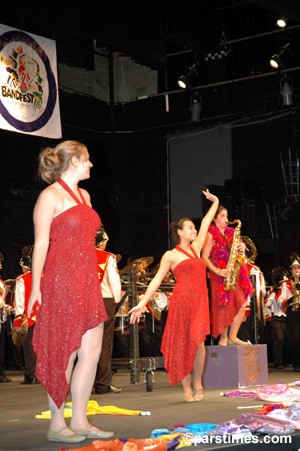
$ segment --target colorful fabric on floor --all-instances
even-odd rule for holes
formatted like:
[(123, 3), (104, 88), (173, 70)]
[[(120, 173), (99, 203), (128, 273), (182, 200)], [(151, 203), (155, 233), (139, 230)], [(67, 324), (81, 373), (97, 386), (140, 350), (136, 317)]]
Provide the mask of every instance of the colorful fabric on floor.
[[(93, 441), (91, 445), (85, 447), (75, 448), (70, 449), (69, 451), (128, 451), (142, 451), (146, 450), (157, 451), (170, 451), (174, 449), (178, 443), (178, 441), (170, 446), (170, 441), (169, 443), (161, 439), (131, 439), (131, 438), (124, 442), (122, 440), (118, 439), (106, 441), (97, 440)], [(61, 451), (66, 451), (66, 448), (61, 448)]]
[[(105, 414), (110, 415), (142, 415), (146, 413), (138, 410), (131, 410), (119, 408), (115, 406), (100, 406), (95, 400), (89, 400), (87, 410), (87, 415)], [(65, 404), (64, 413), (65, 418), (72, 418), (72, 402), (70, 402)], [(40, 415), (35, 415), (35, 418), (44, 419), (50, 419), (51, 415), (50, 410), (42, 412)]]
[(288, 434), (294, 432), (295, 428), (290, 424), (286, 424), (286, 422), (264, 415), (257, 414), (253, 413), (245, 413), (235, 420), (228, 421), (217, 426), (209, 435), (237, 434), (242, 434), (251, 431), (252, 433), (256, 432), (268, 434)]
[(258, 399), (273, 403), (290, 402), (300, 400), (300, 391), (296, 389), (289, 388), (287, 384), (278, 383), (273, 385), (265, 387), (261, 387), (257, 389), (257, 393)]
[(282, 409), (286, 407), (284, 405), (280, 403), (281, 404), (268, 404), (264, 405), (261, 409), (255, 409), (255, 412), (259, 414), (266, 415), (270, 413), (272, 411), (276, 409)]
[(300, 430), (300, 406), (298, 402), (296, 403), (292, 403), (288, 408), (284, 408), (284, 405), (280, 408), (274, 409), (268, 413), (268, 417), (276, 418), (277, 419), (281, 420), (286, 423), (287, 422), (291, 424), (296, 430)]
[[(68, 451), (98, 451), (98, 450), (105, 451), (142, 451), (146, 450), (157, 451), (170, 451), (194, 445), (191, 439), (189, 442), (184, 439), (184, 434), (189, 434), (190, 438), (192, 436), (207, 435), (209, 431), (211, 431), (218, 425), (214, 424), (207, 424), (199, 423), (201, 424), (176, 425), (175, 430), (170, 432), (168, 429), (157, 429), (153, 431), (149, 439), (132, 439), (124, 440), (118, 439), (106, 441), (94, 440), (91, 445), (84, 447), (68, 449)], [(61, 448), (61, 451), (67, 451), (65, 448)]]
[(224, 392), (224, 396), (229, 397), (247, 398), (251, 398), (255, 399), (257, 394), (257, 393), (256, 389), (251, 389), (247, 390), (243, 389), (242, 390), (236, 389), (236, 390)]
[[(158, 438), (163, 439), (168, 441), (173, 440), (175, 437), (180, 441), (176, 448), (177, 449), (186, 447), (191, 446), (196, 443), (199, 436), (205, 436), (215, 429), (217, 425), (216, 424), (196, 423), (191, 424), (181, 425), (175, 425), (174, 431), (170, 431), (166, 429), (157, 429), (153, 430), (151, 434), (151, 438)], [(188, 436), (188, 440), (185, 439), (185, 436)]]
[(272, 403), (291, 402), (295, 401), (300, 400), (300, 391), (296, 389), (291, 388), (286, 384), (281, 383), (277, 383), (270, 386), (264, 387), (260, 387), (255, 390), (236, 390), (228, 392), (225, 392), (225, 396), (232, 397), (251, 398), (266, 401)]
[(197, 423), (181, 425), (175, 425), (175, 430), (171, 431), (167, 429), (157, 429), (153, 430), (151, 434), (151, 438), (158, 438), (156, 437), (162, 438), (169, 437), (175, 435), (179, 436), (183, 436), (187, 433), (191, 433), (194, 435), (200, 436), (207, 435), (208, 433), (216, 428), (217, 424)]

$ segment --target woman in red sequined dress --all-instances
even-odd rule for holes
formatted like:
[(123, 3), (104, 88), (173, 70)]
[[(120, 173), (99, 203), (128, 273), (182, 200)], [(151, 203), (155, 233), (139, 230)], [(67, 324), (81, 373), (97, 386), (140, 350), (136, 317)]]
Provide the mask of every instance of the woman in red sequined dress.
[[(136, 307), (131, 310), (131, 324), (140, 319), (144, 307), (158, 289), (168, 271), (172, 270), (176, 278), (176, 285), (170, 300), (167, 322), (164, 331), (161, 348), (164, 358), (164, 365), (169, 375), (169, 381), (172, 386), (181, 380), (183, 386), (185, 402), (201, 401), (203, 398), (201, 378), (202, 374), (205, 354), (204, 342), (210, 331), (208, 296), (206, 281), (206, 266), (199, 256), (210, 224), (214, 217), (219, 203), (217, 198), (207, 190), (202, 193), (213, 203), (208, 212), (203, 219), (198, 234), (192, 221), (187, 218), (181, 219), (172, 223), (171, 227), (177, 246), (164, 254), (161, 260), (159, 269), (149, 286), (143, 298)], [(193, 371), (193, 391), (191, 387), (191, 379), (190, 375)]]
[[(77, 141), (65, 141), (53, 148), (47, 147), (40, 153), (39, 176), (50, 185), (41, 192), (34, 209), (35, 242), (32, 263), (32, 290), (28, 308), (28, 315), (37, 300), (39, 307), (33, 340), (34, 349), (37, 356), (36, 376), (47, 391), (51, 417), (47, 440), (65, 442), (79, 442), (88, 438), (106, 438), (115, 435), (109, 431), (103, 431), (89, 424), (86, 416), (87, 406), (92, 389), (102, 344), (103, 323), (107, 318), (97, 274), (97, 259), (94, 243), (95, 236), (101, 222), (99, 216), (92, 208), (89, 193), (78, 187), (78, 183), (90, 177), (91, 164), (87, 148)], [(69, 428), (66, 424), (64, 416), (64, 406), (70, 383), (71, 375), (72, 417)]]
[[(226, 269), (233, 240), (234, 229), (227, 226), (228, 220), (227, 209), (220, 205), (214, 219), (214, 224), (211, 224), (203, 247), (202, 257), (209, 271), (211, 287), (211, 313), (212, 335), (216, 338), (220, 335), (219, 345), (223, 346), (232, 345), (245, 345), (250, 344), (237, 338), (237, 333), (244, 318), (247, 299), (253, 292), (253, 288), (246, 269), (243, 264), (240, 270), (236, 287), (233, 292), (225, 290), (225, 278), (229, 276), (229, 271)], [(245, 244), (241, 241), (237, 246), (240, 252), (245, 252)]]

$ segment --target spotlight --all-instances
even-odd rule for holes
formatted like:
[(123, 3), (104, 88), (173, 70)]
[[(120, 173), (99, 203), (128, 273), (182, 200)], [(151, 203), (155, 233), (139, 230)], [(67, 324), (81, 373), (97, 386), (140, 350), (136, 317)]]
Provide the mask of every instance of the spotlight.
[(200, 122), (200, 118), (202, 110), (202, 100), (201, 96), (199, 96), (197, 92), (191, 97), (191, 105), (190, 109), (191, 113), (190, 121), (193, 122)]
[(291, 78), (286, 76), (280, 80), (280, 93), (282, 97), (282, 103), (284, 106), (288, 106), (293, 105), (293, 92), (294, 94), (293, 82)]
[(197, 73), (197, 63), (194, 63), (189, 69), (186, 75), (181, 75), (178, 80), (178, 84), (181, 88), (185, 89), (193, 87), (194, 83)]
[(276, 69), (284, 69), (286, 66), (287, 60), (291, 53), (290, 44), (290, 42), (285, 43), (287, 44), (282, 45), (279, 51), (271, 57), (270, 62), (271, 67), (275, 68)]
[(281, 28), (285, 28), (287, 24), (287, 17), (285, 16), (280, 16), (277, 20), (276, 25), (277, 23), (277, 26)]

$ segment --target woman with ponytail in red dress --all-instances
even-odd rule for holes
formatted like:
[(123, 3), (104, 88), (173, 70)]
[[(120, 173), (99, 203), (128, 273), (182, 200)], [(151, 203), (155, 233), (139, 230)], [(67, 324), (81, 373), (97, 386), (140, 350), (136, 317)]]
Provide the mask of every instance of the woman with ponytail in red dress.
[[(214, 217), (219, 203), (218, 199), (207, 190), (202, 193), (213, 203), (203, 219), (198, 234), (192, 221), (186, 217), (170, 224), (176, 243), (176, 247), (166, 252), (161, 260), (159, 269), (139, 304), (131, 310), (131, 323), (139, 320), (144, 307), (158, 289), (168, 271), (172, 270), (176, 279), (176, 285), (171, 296), (167, 321), (164, 332), (161, 348), (164, 358), (164, 365), (169, 375), (169, 381), (172, 386), (181, 381), (183, 386), (185, 402), (201, 401), (203, 397), (201, 380), (205, 354), (204, 343), (206, 336), (210, 334), (209, 307), (206, 279), (206, 269), (205, 264), (200, 257), (201, 250), (210, 224)], [(193, 390), (191, 386), (191, 375), (193, 371)]]

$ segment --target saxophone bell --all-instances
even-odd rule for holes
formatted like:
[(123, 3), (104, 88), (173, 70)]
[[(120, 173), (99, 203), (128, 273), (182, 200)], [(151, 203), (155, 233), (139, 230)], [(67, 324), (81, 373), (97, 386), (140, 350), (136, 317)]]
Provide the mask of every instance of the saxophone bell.
[(225, 290), (229, 291), (233, 291), (235, 289), (241, 267), (244, 263), (245, 265), (248, 261), (245, 254), (239, 251), (239, 247), (241, 226), (241, 221), (236, 219), (228, 224), (233, 224), (237, 223), (233, 237), (233, 241), (231, 246), (229, 258), (226, 269), (230, 271), (229, 276), (225, 278)]

